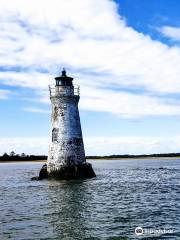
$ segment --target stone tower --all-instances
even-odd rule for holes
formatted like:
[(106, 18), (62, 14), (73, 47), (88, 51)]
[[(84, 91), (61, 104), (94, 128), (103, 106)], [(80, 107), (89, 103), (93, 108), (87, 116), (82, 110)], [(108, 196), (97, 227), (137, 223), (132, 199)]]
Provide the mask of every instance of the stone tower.
[(85, 158), (85, 154), (82, 134), (79, 113), (78, 108), (78, 104), (80, 97), (80, 91), (79, 86), (74, 87), (73, 82), (73, 78), (66, 75), (66, 71), (63, 69), (61, 76), (55, 78), (55, 85), (49, 85), (50, 94), (50, 98), (52, 105), (51, 131), (48, 160), (47, 163), (47, 170), (48, 178), (65, 179), (81, 178), (94, 177), (95, 174), (92, 168), (91, 164), (87, 163)]

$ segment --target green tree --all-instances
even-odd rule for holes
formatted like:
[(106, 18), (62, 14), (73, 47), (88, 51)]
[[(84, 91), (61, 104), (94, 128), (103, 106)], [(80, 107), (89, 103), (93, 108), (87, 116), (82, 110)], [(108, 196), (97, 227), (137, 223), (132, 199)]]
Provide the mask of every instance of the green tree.
[(11, 151), (10, 156), (15, 156), (15, 152), (13, 151)]

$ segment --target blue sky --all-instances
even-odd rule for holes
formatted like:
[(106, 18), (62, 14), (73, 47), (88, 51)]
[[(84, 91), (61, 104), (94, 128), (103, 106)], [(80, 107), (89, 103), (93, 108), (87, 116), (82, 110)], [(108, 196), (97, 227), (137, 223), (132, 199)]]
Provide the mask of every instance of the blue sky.
[(160, 152), (180, 152), (180, 36), (180, 2), (176, 0), (121, 0), (117, 1), (103, 0), (98, 1), (92, 0), (47, 0), (44, 4), (43, 0), (32, 0), (28, 8), (23, 0), (3, 1), (0, 7), (1, 24), (0, 29), (0, 106), (1, 111), (0, 126), (0, 153), (9, 152), (13, 150), (18, 153), (22, 152), (39, 154), (43, 153), (47, 154), (48, 148), (48, 140), (50, 128), (50, 114), (51, 108), (48, 93), (48, 84), (54, 83), (54, 77), (60, 74), (61, 68), (66, 67), (68, 74), (74, 77), (74, 83), (81, 85), (81, 97), (79, 106), (86, 151), (87, 155), (159, 153)]
[(133, 28), (139, 32), (141, 32), (148, 35), (153, 39), (155, 40), (159, 40), (171, 46), (173, 45), (173, 43), (170, 38), (167, 38), (156, 31), (156, 28), (160, 28), (165, 25), (176, 27), (178, 28), (179, 26), (180, 19), (179, 12), (180, 8), (180, 4), (178, 0), (171, 0), (173, 1), (167, 0), (168, 1), (160, 0), (150, 0), (152, 1), (146, 0), (119, 0), (121, 1), (116, 1), (119, 5), (119, 11), (121, 15), (125, 17), (126, 20), (128, 25), (133, 27)]

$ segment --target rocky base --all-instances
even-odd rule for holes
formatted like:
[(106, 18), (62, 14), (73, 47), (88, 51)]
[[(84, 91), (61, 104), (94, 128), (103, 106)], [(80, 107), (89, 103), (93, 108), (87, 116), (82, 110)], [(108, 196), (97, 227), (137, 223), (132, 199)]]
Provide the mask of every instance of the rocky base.
[(72, 165), (63, 167), (59, 170), (55, 171), (53, 171), (50, 173), (47, 172), (47, 164), (44, 164), (41, 169), (39, 173), (39, 177), (34, 177), (30, 179), (35, 180), (52, 179), (61, 180), (80, 179), (82, 179), (96, 177), (96, 175), (93, 169), (91, 164), (86, 162), (86, 163), (78, 165)]

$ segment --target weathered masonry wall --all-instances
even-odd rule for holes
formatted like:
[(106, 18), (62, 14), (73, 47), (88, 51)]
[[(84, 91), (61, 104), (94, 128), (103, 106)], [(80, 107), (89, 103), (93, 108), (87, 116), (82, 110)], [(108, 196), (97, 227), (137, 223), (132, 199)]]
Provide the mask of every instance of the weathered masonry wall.
[(65, 87), (62, 89), (62, 93), (51, 97), (52, 107), (52, 114), (51, 118), (52, 124), (50, 144), (49, 150), (48, 165), (48, 172), (58, 170), (63, 166), (75, 165), (85, 163), (85, 154), (83, 141), (80, 120), (78, 108), (79, 96), (73, 94), (73, 87)]

